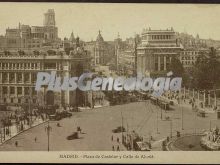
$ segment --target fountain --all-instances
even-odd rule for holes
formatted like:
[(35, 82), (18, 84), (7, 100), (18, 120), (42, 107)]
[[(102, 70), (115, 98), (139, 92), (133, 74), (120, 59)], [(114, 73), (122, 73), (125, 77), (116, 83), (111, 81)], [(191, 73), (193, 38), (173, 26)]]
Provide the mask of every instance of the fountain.
[(218, 127), (213, 128), (211, 131), (210, 131), (206, 133), (206, 135), (202, 137), (200, 143), (202, 147), (208, 150), (215, 151), (220, 151), (220, 136)]

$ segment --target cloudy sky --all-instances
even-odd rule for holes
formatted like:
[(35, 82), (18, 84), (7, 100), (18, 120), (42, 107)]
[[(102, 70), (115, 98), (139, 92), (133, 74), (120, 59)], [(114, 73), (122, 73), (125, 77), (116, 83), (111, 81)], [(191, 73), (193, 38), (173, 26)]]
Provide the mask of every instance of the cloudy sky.
[(56, 16), (56, 24), (58, 28), (59, 37), (64, 38), (65, 36), (69, 37), (72, 30), (77, 37), (77, 35), (84, 40), (89, 41), (92, 39), (95, 40), (99, 29), (100, 29), (105, 40), (112, 40), (117, 37), (119, 31), (121, 38), (125, 39), (127, 37), (134, 36), (135, 33), (141, 33), (143, 28), (151, 27), (151, 29), (165, 29), (173, 27), (175, 31), (182, 32), (186, 32), (195, 36), (198, 32), (201, 38), (211, 38), (220, 40), (220, 18), (219, 20), (220, 12), (220, 5), (197, 5), (189, 4), (185, 5), (177, 4), (104, 4), (62, 3), (0, 3), (0, 34), (4, 36), (6, 27), (14, 28), (18, 27), (18, 23), (42, 26), (43, 24), (43, 14), (49, 9), (54, 9)]

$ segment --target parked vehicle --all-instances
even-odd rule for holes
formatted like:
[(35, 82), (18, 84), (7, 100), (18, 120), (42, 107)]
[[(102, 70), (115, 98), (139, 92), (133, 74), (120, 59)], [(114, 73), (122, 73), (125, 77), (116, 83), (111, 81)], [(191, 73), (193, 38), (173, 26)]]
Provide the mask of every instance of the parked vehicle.
[(121, 126), (117, 127), (117, 128), (112, 130), (113, 133), (116, 133), (125, 132), (125, 128)]
[(79, 139), (77, 138), (79, 138), (78, 133), (79, 132), (73, 132), (71, 135), (67, 136), (67, 140)]

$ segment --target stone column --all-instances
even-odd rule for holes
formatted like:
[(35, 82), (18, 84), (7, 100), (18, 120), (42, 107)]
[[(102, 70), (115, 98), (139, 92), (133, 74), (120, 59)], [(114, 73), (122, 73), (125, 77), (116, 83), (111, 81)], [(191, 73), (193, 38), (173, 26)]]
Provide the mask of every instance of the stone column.
[(17, 83), (17, 72), (15, 72), (15, 83)]
[(32, 82), (32, 72), (30, 72), (29, 75), (29, 80), (31, 84)]
[(24, 96), (24, 86), (22, 86), (22, 96)]
[(164, 56), (164, 70), (166, 71), (167, 70), (166, 65), (166, 56)]
[(22, 82), (24, 85), (24, 73), (20, 73), (22, 74)]
[(7, 73), (7, 81), (9, 84), (9, 73)]
[(160, 56), (158, 54), (158, 71), (162, 70), (160, 68)]

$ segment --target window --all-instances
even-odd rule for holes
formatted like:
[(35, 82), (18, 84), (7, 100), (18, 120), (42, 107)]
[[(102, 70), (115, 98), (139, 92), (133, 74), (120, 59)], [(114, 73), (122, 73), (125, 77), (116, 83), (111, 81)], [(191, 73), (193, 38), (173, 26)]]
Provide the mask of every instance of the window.
[(8, 77), (7, 73), (4, 73), (3, 72), (2, 77), (3, 82), (7, 82), (8, 78)]
[(18, 99), (18, 103), (21, 103), (21, 99), (19, 97)]
[(15, 94), (15, 87), (10, 87), (10, 94)]
[(8, 92), (8, 91), (7, 87), (3, 87), (3, 94), (7, 94)]
[(17, 94), (20, 95), (22, 94), (22, 87), (17, 87)]
[(37, 90), (36, 92), (35, 87), (32, 87), (32, 95), (36, 95), (37, 94)]
[(25, 95), (29, 95), (29, 87), (25, 87), (24, 90)]
[(24, 80), (25, 82), (29, 82), (30, 80), (30, 78), (29, 73), (25, 73), (24, 76)]
[(18, 73), (17, 76), (17, 82), (20, 82), (18, 83), (22, 82), (22, 73)]
[(14, 82), (15, 81), (15, 77), (14, 73), (9, 73), (9, 80), (10, 82)]
[(14, 101), (13, 97), (12, 99), (11, 97), (11, 103), (15, 102)]
[(31, 78), (33, 84), (34, 83), (35, 83), (37, 79), (37, 77), (36, 73), (32, 73), (32, 80)]

